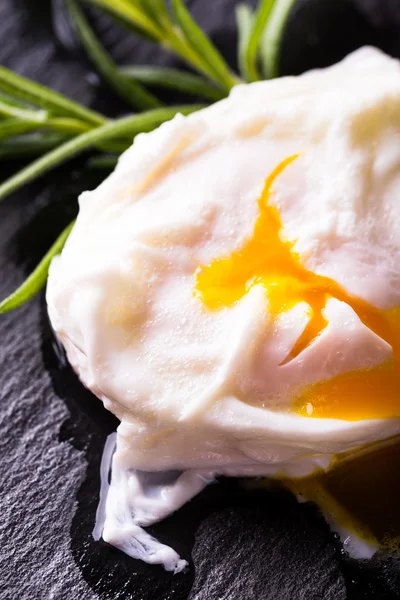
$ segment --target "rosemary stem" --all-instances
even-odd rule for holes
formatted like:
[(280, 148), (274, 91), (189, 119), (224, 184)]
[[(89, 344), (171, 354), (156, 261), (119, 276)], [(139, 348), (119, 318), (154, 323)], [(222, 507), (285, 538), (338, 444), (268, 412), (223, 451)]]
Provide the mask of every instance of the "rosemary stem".
[(101, 125), (107, 121), (103, 116), (96, 112), (86, 108), (63, 95), (56, 92), (11, 71), (0, 65), (0, 91), (32, 104), (39, 106), (56, 114), (68, 117), (73, 117), (88, 123), (95, 125)]
[(35, 269), (23, 283), (16, 290), (0, 303), (0, 314), (8, 312), (17, 308), (23, 304), (39, 292), (45, 285), (48, 275), (50, 264), (54, 256), (60, 253), (76, 221), (72, 221), (63, 231), (54, 243)]

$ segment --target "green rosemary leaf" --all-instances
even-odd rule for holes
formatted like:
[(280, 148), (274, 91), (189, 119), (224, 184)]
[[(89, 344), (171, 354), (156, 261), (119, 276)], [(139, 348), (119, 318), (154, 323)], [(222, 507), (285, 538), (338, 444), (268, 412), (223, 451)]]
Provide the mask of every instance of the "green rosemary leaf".
[(107, 153), (114, 153), (120, 155), (132, 145), (133, 138), (128, 140), (126, 139), (121, 140), (118, 138), (115, 142), (114, 140), (102, 142), (95, 144), (94, 147), (97, 150)]
[(257, 62), (261, 39), (275, 3), (275, 0), (260, 0), (258, 8), (254, 17), (253, 26), (248, 41), (246, 55), (246, 63), (245, 67), (247, 81), (253, 81), (260, 80), (261, 76), (257, 67)]
[[(183, 21), (179, 29), (171, 19), (164, 0), (81, 0), (102, 9), (114, 19), (130, 30), (137, 34), (157, 42), (166, 49), (175, 53), (198, 71), (204, 74), (221, 87), (227, 91), (234, 85), (239, 82), (238, 78), (230, 71), (225, 62), (206, 36), (192, 20), (184, 5), (180, 1), (179, 15), (189, 15), (189, 20), (184, 18), (186, 34), (183, 30)], [(210, 66), (207, 58), (212, 54), (214, 67)], [(215, 62), (218, 66), (216, 74), (215, 70)], [(206, 49), (206, 58), (203, 54)], [(223, 73), (222, 79), (219, 71)]]
[(202, 77), (176, 69), (164, 67), (148, 66), (132, 66), (128, 67), (121, 67), (120, 72), (123, 76), (128, 78), (132, 77), (141, 83), (150, 86), (170, 89), (184, 93), (201, 97), (214, 101), (222, 99), (226, 94)]
[(0, 160), (16, 160), (39, 156), (55, 148), (66, 141), (66, 135), (55, 134), (43, 135), (38, 136), (35, 134), (33, 135), (21, 135), (12, 139), (8, 139), (0, 143)]
[(165, 0), (142, 0), (146, 5), (151, 5), (153, 9), (153, 14), (157, 15), (158, 22), (167, 29), (169, 28), (173, 28), (173, 25)]
[(141, 114), (128, 116), (96, 128), (62, 144), (23, 169), (0, 185), (0, 200), (20, 187), (89, 148), (122, 136), (125, 137), (129, 135), (133, 137), (138, 133), (150, 131), (162, 123), (172, 118), (179, 112), (187, 114), (203, 107), (198, 105), (185, 106), (156, 109)]
[(54, 118), (56, 119), (49, 119), (46, 121), (37, 122), (29, 120), (15, 119), (8, 119), (0, 122), (0, 142), (13, 136), (17, 136), (42, 129), (47, 129), (69, 135), (75, 135), (90, 130), (90, 125), (71, 119)]
[(17, 107), (17, 108), (34, 110), (32, 106), (26, 103), (16, 99), (16, 98), (2, 92), (0, 92), (0, 100), (6, 104)]
[(43, 110), (36, 110), (28, 109), (16, 103), (11, 102), (9, 99), (0, 94), (0, 116), (8, 118), (12, 118), (21, 119), (26, 121), (37, 122), (41, 122), (45, 121), (48, 117), (48, 113)]
[(101, 156), (96, 156), (92, 157), (87, 161), (86, 166), (92, 169), (103, 169), (112, 170), (116, 167), (118, 160), (118, 156), (106, 155)]
[(152, 35), (141, 29), (125, 15), (124, 17), (120, 12), (113, 11), (112, 5), (108, 6), (104, 5), (100, 5), (96, 0), (79, 0), (83, 3), (93, 5), (100, 10), (114, 21), (123, 27), (128, 31), (144, 39), (154, 43), (161, 43), (159, 39)]
[(162, 29), (167, 30), (171, 29), (172, 25), (168, 11), (166, 6), (164, 0), (138, 0), (139, 4), (152, 21), (158, 24)]
[(35, 269), (24, 282), (20, 287), (19, 287), (10, 295), (0, 303), (0, 313), (5, 313), (17, 308), (29, 300), (39, 292), (44, 286), (47, 280), (50, 264), (53, 257), (60, 253), (74, 225), (75, 220), (66, 227)]
[(207, 36), (194, 21), (182, 0), (172, 0), (172, 7), (178, 24), (188, 43), (204, 61), (208, 66), (210, 70), (210, 76), (227, 90), (228, 90), (238, 83), (237, 77), (230, 71), (229, 67), (219, 52)]
[(265, 30), (261, 44), (261, 50), (260, 48), (264, 76), (267, 78), (274, 78), (279, 76), (279, 61), (281, 50), (282, 41), (286, 24), (294, 4), (295, 0), (276, 0), (276, 4), (273, 11), (271, 18)]
[(50, 118), (43, 122), (43, 127), (50, 130), (73, 135), (79, 134), (92, 129), (92, 126), (84, 122), (75, 119), (63, 118)]
[(38, 128), (38, 124), (32, 121), (26, 121), (16, 118), (8, 119), (0, 123), (0, 142), (11, 137), (16, 136), (22, 134), (26, 134)]
[(247, 66), (247, 51), (251, 33), (252, 31), (254, 20), (254, 16), (251, 7), (246, 4), (239, 4), (236, 8), (236, 18), (238, 34), (238, 63), (241, 75), (247, 82), (250, 78)]
[[(31, 135), (20, 135), (0, 142), (0, 160), (6, 160), (24, 159), (26, 158), (39, 156), (49, 151), (70, 139), (71, 134), (62, 134), (61, 129), (59, 134), (53, 132), (37, 135), (37, 132)], [(132, 140), (113, 141), (101, 142), (94, 145), (97, 150), (109, 153), (115, 153), (120, 154), (126, 150), (131, 144)]]
[(162, 33), (157, 25), (138, 7), (128, 0), (84, 0), (84, 1), (104, 10), (124, 24), (134, 28), (136, 32), (140, 33), (157, 41), (162, 41)]
[(99, 114), (87, 108), (54, 91), (13, 72), (0, 65), (0, 90), (17, 98), (34, 104), (57, 114), (76, 118), (95, 125), (103, 125), (107, 120)]
[(27, 120), (20, 118), (12, 118), (0, 122), (0, 141), (8, 138), (12, 136), (28, 133), (32, 131), (43, 129), (48, 129), (54, 131), (71, 135), (75, 135), (90, 130), (91, 126), (86, 123), (74, 119), (62, 118), (54, 118), (41, 121)]
[(140, 110), (160, 107), (162, 104), (159, 100), (138, 83), (134, 80), (129, 80), (121, 75), (113, 61), (98, 40), (88, 23), (82, 11), (74, 0), (65, 0), (80, 39), (87, 53), (94, 64), (98, 72), (117, 94), (136, 109)]

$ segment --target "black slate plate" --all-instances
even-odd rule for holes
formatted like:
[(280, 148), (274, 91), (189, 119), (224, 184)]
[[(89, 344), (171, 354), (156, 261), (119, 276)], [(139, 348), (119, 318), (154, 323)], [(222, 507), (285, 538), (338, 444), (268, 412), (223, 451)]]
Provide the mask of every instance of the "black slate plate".
[[(91, 532), (98, 498), (100, 457), (106, 436), (115, 428), (116, 422), (102, 407), (101, 403), (81, 386), (58, 350), (49, 327), (42, 295), (18, 311), (0, 319), (0, 600), (26, 599), (83, 600), (101, 599), (164, 600), (289, 600), (400, 599), (400, 559), (377, 554), (371, 561), (354, 562), (345, 556), (340, 545), (312, 504), (298, 505), (289, 494), (277, 491), (246, 491), (234, 480), (225, 480), (207, 490), (167, 520), (152, 528), (155, 534), (191, 560), (189, 572), (175, 576), (133, 560), (103, 543), (93, 543)], [(96, 78), (83, 55), (76, 48), (56, 2), (41, 0), (0, 0), (0, 62), (113, 116), (128, 111)], [(369, 42), (400, 58), (400, 3), (396, 0), (300, 0), (287, 31), (282, 62), (283, 73), (296, 73), (335, 62), (356, 47)], [(76, 194), (99, 183), (102, 175), (81, 170), (82, 161), (76, 161), (3, 202), (0, 208), (0, 294), (5, 295), (30, 271), (76, 210)], [(200, 0), (188, 2), (195, 15), (234, 65), (235, 40), (233, 9), (235, 0)], [(106, 44), (120, 63), (174, 63), (173, 59), (100, 19), (95, 22)], [(7, 176), (17, 165), (1, 165), (1, 179)]]

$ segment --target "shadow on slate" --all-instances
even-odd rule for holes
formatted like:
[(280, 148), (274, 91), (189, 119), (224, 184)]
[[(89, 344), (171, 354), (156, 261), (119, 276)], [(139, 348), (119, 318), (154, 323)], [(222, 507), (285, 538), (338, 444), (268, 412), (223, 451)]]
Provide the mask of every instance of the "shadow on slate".
[[(67, 443), (87, 462), (86, 474), (77, 495), (77, 503), (70, 530), (72, 556), (65, 556), (66, 561), (73, 560), (94, 595), (75, 597), (73, 580), (61, 582), (54, 600), (127, 599), (140, 600), (341, 600), (400, 599), (400, 558), (378, 555), (369, 561), (352, 561), (346, 557), (314, 505), (299, 505), (290, 494), (273, 489), (267, 491), (247, 490), (238, 481), (226, 479), (210, 487), (174, 515), (149, 530), (160, 539), (171, 545), (191, 562), (187, 573), (172, 576), (159, 567), (152, 567), (131, 559), (105, 543), (95, 543), (91, 536), (99, 493), (99, 465), (105, 440), (118, 421), (104, 409), (99, 401), (79, 383), (52, 334), (43, 297), (21, 311), (15, 337), (23, 335), (39, 310), (42, 341), (43, 363), (51, 378), (52, 394), (66, 406), (69, 416), (54, 432), (56, 444)], [(400, 57), (400, 11), (395, 2), (376, 0), (300, 0), (290, 21), (282, 55), (282, 72), (294, 74), (335, 62), (360, 45), (373, 44)], [(17, 231), (0, 247), (4, 261), (27, 274), (58, 233), (76, 212), (76, 196), (81, 190), (95, 186), (103, 175), (77, 171), (82, 161), (75, 161), (68, 170), (64, 168), (31, 186), (1, 208), (1, 218), (13, 220)], [(28, 24), (37, 43), (52, 45), (52, 52), (61, 67), (46, 83), (67, 91), (71, 82), (74, 96), (112, 115), (124, 113), (128, 109), (102, 84), (98, 85), (82, 52), (76, 49), (57, 12), (55, 28), (49, 0), (6, 0), (9, 21), (22, 21), (26, 32)], [(188, 3), (194, 15), (210, 33), (231, 63), (235, 66), (234, 0), (196, 0)], [(154, 48), (121, 32), (105, 20), (92, 15), (96, 26), (107, 46), (120, 63), (136, 62), (137, 58), (162, 64), (178, 64)], [(27, 38), (21, 34), (18, 55), (10, 55), (6, 47), (0, 47), (0, 61), (27, 74), (41, 72), (40, 54), (24, 54)], [(35, 498), (38, 503), (51, 496), (49, 488), (37, 489)], [(35, 598), (35, 588), (18, 590), (18, 598)], [(22, 575), (27, 558), (22, 553), (15, 558)], [(40, 380), (41, 375), (32, 361), (32, 377)], [(0, 600), (16, 597), (3, 592), (0, 579)], [(32, 541), (36, 548), (48, 542), (38, 539)], [(37, 583), (37, 598), (46, 599)], [(24, 506), (14, 519), (23, 519)], [(53, 543), (57, 543), (57, 530), (55, 522)], [(29, 371), (30, 365), (21, 364), (19, 369)], [(34, 443), (44, 452), (39, 437)], [(52, 3), (60, 11), (60, 1)], [(55, 42), (54, 28), (60, 38)]]

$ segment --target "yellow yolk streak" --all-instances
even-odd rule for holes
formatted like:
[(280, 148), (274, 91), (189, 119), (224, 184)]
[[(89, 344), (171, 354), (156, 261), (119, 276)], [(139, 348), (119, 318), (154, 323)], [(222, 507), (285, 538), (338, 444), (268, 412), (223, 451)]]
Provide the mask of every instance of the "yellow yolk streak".
[(306, 387), (295, 401), (295, 410), (305, 416), (352, 420), (400, 416), (400, 379), (398, 366), (400, 357), (400, 310), (383, 311), (372, 306), (360, 298), (349, 295), (340, 285), (330, 278), (318, 275), (307, 269), (301, 264), (300, 257), (293, 249), (294, 243), (281, 238), (282, 224), (278, 209), (269, 203), (276, 179), (299, 155), (293, 155), (281, 162), (267, 178), (258, 202), (259, 212), (252, 235), (241, 248), (196, 270), (194, 293), (208, 309), (215, 310), (230, 306), (237, 302), (255, 285), (262, 285), (268, 298), (270, 311), (275, 317), (303, 301), (310, 306), (310, 319), (303, 332), (281, 364), (285, 364), (300, 354), (321, 332), (328, 324), (323, 314), (327, 299), (331, 297), (347, 303), (354, 311), (363, 323), (392, 347), (394, 356), (393, 360), (373, 368), (348, 372), (333, 378)]

